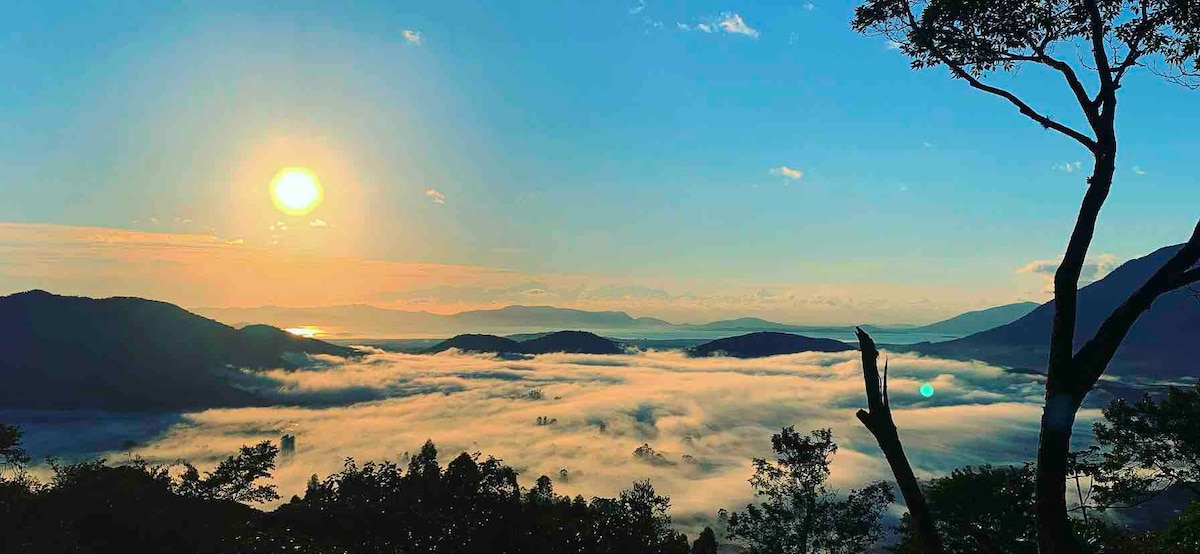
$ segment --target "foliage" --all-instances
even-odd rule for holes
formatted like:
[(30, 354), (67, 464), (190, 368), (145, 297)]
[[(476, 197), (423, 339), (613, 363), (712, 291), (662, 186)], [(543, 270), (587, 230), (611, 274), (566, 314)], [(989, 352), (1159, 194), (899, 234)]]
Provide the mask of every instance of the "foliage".
[(696, 540), (693, 542), (691, 552), (693, 554), (717, 554), (718, 550), (718, 545), (715, 533), (711, 527), (705, 527)]
[(241, 446), (238, 454), (221, 461), (213, 471), (209, 472), (202, 478), (195, 467), (185, 462), (185, 471), (175, 489), (182, 496), (207, 499), (228, 500), (239, 502), (267, 502), (280, 498), (273, 484), (255, 484), (259, 479), (270, 478), (279, 449), (268, 441), (264, 441), (254, 446)]
[(1095, 498), (1100, 507), (1115, 507), (1136, 505), (1173, 486), (1183, 487), (1200, 496), (1200, 385), (1187, 389), (1172, 387), (1158, 403), (1148, 395), (1132, 404), (1119, 399), (1114, 400), (1103, 410), (1105, 419), (1094, 424), (1094, 434), (1098, 445), (1091, 451), (1100, 458), (1087, 469), (1095, 480)]
[(829, 474), (830, 457), (838, 450), (829, 429), (814, 430), (807, 436), (802, 436), (792, 427), (787, 427), (771, 438), (776, 460), (754, 459), (755, 474), (750, 481), (761, 501), (728, 516), (728, 538), (745, 544), (755, 553), (866, 552), (882, 534), (881, 515), (895, 499), (890, 484), (877, 481), (860, 490), (852, 491), (843, 501), (825, 484)]
[(358, 464), (348, 459), (342, 471), (319, 482), (314, 475), (303, 498), (296, 498), (276, 511), (270, 525), (289, 537), (300, 551), (325, 551), (344, 547), (356, 552), (587, 552), (606, 553), (633, 552), (688, 553), (687, 538), (670, 528), (669, 499), (656, 494), (649, 482), (639, 482), (616, 498), (573, 499), (555, 494), (552, 479), (542, 475), (529, 490), (519, 488), (516, 471), (492, 457), (482, 460), (480, 454), (462, 453), (441, 470), (433, 443), (429, 442), (410, 460), (407, 472), (391, 462)]
[(672, 529), (668, 498), (658, 495), (648, 481), (637, 482), (617, 498), (570, 498), (554, 493), (552, 481), (543, 475), (529, 490), (518, 486), (516, 471), (493, 458), (463, 452), (442, 469), (434, 443), (428, 441), (403, 469), (392, 462), (358, 464), (349, 458), (341, 471), (322, 480), (313, 475), (304, 494), (268, 513), (243, 505), (278, 498), (273, 486), (260, 484), (274, 469), (278, 449), (266, 442), (244, 447), (204, 475), (185, 462), (182, 476), (173, 477), (170, 466), (153, 465), (137, 458), (116, 466), (102, 459), (63, 464), (51, 459), (52, 480), (44, 486), (23, 473), (11, 478), (0, 478), (0, 552), (299, 552), (303, 553), (510, 552), (618, 554), (628, 552), (671, 554), (690, 552), (686, 537)]
[[(933, 479), (924, 485), (924, 491), (947, 553), (1003, 552), (1008, 553), (1037, 552), (1034, 510), (1035, 493), (1034, 474), (1031, 466), (1015, 467), (994, 467), (985, 465), (977, 468), (969, 466), (953, 470), (950, 475)], [(915, 552), (914, 537), (906, 519), (900, 527), (900, 552)]]
[[(914, 69), (944, 65), (964, 69), (976, 77), (998, 69), (1007, 71), (1022, 63), (1041, 63), (1055, 67), (1052, 56), (1054, 44), (1091, 43), (1093, 15), (1087, 3), (1063, 0), (1024, 0), (976, 1), (936, 0), (925, 2), (910, 0), (869, 0), (856, 9), (852, 26), (859, 32), (876, 32), (888, 36), (911, 58)], [(1101, 32), (1114, 52), (1111, 74), (1118, 82), (1125, 71), (1147, 57), (1156, 56), (1173, 71), (1168, 76), (1185, 83), (1200, 70), (1200, 15), (1194, 3), (1184, 0), (1100, 0), (1095, 3), (1096, 17), (1102, 24)]]
[(7, 470), (19, 473), (29, 461), (29, 457), (25, 450), (19, 446), (24, 432), (20, 427), (0, 423), (0, 474)]

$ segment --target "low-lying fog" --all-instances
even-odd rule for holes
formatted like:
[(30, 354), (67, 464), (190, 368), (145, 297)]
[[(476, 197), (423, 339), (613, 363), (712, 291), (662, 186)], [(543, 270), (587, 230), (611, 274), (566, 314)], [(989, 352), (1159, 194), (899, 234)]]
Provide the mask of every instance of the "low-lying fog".
[[(361, 461), (399, 458), (431, 438), (437, 444), (443, 465), (463, 449), (495, 455), (519, 470), (525, 486), (544, 473), (555, 478), (558, 493), (613, 496), (637, 479), (650, 478), (660, 492), (670, 495), (677, 524), (711, 518), (720, 507), (736, 508), (751, 500), (751, 458), (770, 456), (770, 434), (789, 424), (803, 431), (831, 426), (840, 448), (834, 460), (832, 482), (844, 490), (876, 478), (891, 478), (881, 453), (853, 414), (865, 403), (858, 353), (809, 353), (752, 360), (685, 357), (681, 352), (657, 351), (611, 356), (556, 354), (518, 361), (452, 352), (429, 356), (374, 351), (359, 361), (322, 358), (308, 370), (247, 376), (247, 383), (279, 399), (280, 407), (211, 410), (159, 416), (7, 412), (0, 417), (25, 426), (31, 454), (57, 453), (67, 458), (98, 453), (119, 461), (124, 440), (136, 440), (133, 452), (151, 460), (167, 462), (183, 458), (208, 467), (240, 446), (293, 432), (297, 437), (296, 456), (282, 462), (274, 477), (284, 499), (303, 492), (308, 476), (335, 473), (349, 456)], [(919, 474), (931, 476), (965, 464), (1017, 464), (1033, 459), (1042, 394), (1040, 380), (981, 364), (885, 353), (890, 359), (890, 395), (905, 446)], [(1098, 410), (1081, 411), (1077, 437), (1086, 442)], [(639, 459), (632, 451), (646, 442), (662, 457)], [(926, 399), (917, 392), (923, 383), (932, 383), (936, 393)], [(553, 423), (538, 425), (539, 416)]]

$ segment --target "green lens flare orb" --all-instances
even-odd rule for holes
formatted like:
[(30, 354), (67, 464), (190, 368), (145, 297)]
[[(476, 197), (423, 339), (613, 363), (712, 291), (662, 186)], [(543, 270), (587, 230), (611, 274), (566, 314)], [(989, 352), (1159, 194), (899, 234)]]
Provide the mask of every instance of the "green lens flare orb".
[(919, 391), (922, 396), (928, 398), (933, 396), (935, 391), (933, 385), (929, 383), (927, 383), (920, 386)]

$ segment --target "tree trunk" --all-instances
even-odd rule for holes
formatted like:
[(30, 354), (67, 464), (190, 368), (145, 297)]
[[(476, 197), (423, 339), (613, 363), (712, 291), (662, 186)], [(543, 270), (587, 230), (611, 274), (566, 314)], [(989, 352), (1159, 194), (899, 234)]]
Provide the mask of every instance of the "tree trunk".
[(1041, 424), (1041, 431), (1037, 456), (1036, 503), (1040, 552), (1044, 554), (1073, 554), (1082, 552), (1082, 548), (1072, 528), (1067, 509), (1066, 496), (1067, 462), (1069, 456), (1071, 435), (1077, 412), (1083, 400), (1084, 394), (1074, 394), (1066, 391), (1048, 392)]
[(1046, 393), (1036, 461), (1036, 503), (1039, 549), (1042, 554), (1074, 554), (1082, 552), (1082, 548), (1072, 528), (1067, 509), (1066, 498), (1067, 465), (1070, 449), (1070, 441), (1077, 412), (1094, 382), (1088, 379), (1089, 371), (1074, 359), (1079, 277), (1093, 236), (1099, 212), (1110, 190), (1115, 170), (1116, 144), (1109, 120), (1107, 132), (1099, 133), (1099, 144), (1092, 175), (1063, 260), (1055, 276), (1055, 314), (1050, 340), (1050, 354), (1047, 369)]
[(856, 415), (877, 440), (894, 475), (909, 512), (918, 547), (924, 554), (941, 554), (945, 550), (936, 529), (935, 521), (929, 511), (918, 482), (903, 449), (890, 409), (886, 386), (886, 373), (881, 381), (877, 365), (878, 352), (874, 342), (866, 332), (860, 328), (855, 330), (858, 336), (861, 350), (866, 393), (868, 401), (868, 410), (859, 410)]

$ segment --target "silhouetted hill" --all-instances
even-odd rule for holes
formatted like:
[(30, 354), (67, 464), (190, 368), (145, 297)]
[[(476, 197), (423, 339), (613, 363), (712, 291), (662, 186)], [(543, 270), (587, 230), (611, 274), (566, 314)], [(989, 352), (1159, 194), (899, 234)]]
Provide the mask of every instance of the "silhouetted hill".
[(454, 348), (468, 352), (513, 353), (524, 354), (571, 353), (596, 354), (619, 354), (624, 352), (624, 348), (619, 344), (609, 339), (584, 331), (559, 331), (550, 333), (532, 335), (528, 340), (518, 342), (508, 338), (483, 334), (463, 334), (444, 341), (427, 350), (426, 353), (435, 353)]
[(60, 296), (43, 291), (32, 291), (0, 297), (0, 383), (0, 407), (163, 409), (250, 405), (257, 402), (255, 396), (231, 386), (226, 378), (229, 368), (292, 367), (283, 355), (290, 353), (349, 355), (354, 350), (311, 339), (297, 337), (273, 327), (256, 325), (239, 330), (163, 302), (123, 297), (100, 299)]
[(464, 334), (455, 336), (428, 349), (426, 353), (438, 353), (454, 348), (466, 352), (503, 353), (523, 353), (524, 351), (521, 344), (513, 340), (507, 338), (483, 334)]
[(855, 349), (837, 340), (812, 338), (788, 333), (772, 332), (759, 332), (711, 341), (691, 348), (688, 352), (694, 356), (703, 356), (722, 355), (740, 358), (755, 358), (812, 351), (821, 352), (838, 352)]
[(558, 352), (592, 354), (619, 354), (624, 352), (623, 348), (616, 342), (585, 331), (559, 331), (520, 343), (524, 352), (531, 354), (540, 354)]
[[(1110, 372), (1117, 375), (1134, 375), (1156, 378), (1171, 378), (1200, 375), (1200, 368), (1191, 349), (1200, 337), (1200, 303), (1188, 290), (1180, 290), (1160, 297), (1132, 328), (1110, 366)], [(1043, 372), (1048, 354), (1049, 334), (1053, 318), (1054, 303), (1052, 301), (1040, 306), (1025, 316), (1009, 324), (952, 341), (914, 345), (910, 348), (925, 354), (963, 359), (978, 359), (989, 363), (1025, 370)], [(1181, 247), (1177, 245), (1163, 248), (1148, 255), (1125, 263), (1102, 279), (1080, 289), (1076, 343), (1076, 349), (1093, 335), (1106, 316), (1136, 288), (1140, 286)]]
[(1020, 302), (998, 306), (976, 311), (970, 311), (948, 319), (911, 329), (915, 332), (961, 336), (980, 332), (1013, 322), (1035, 310), (1040, 305), (1034, 302)]

